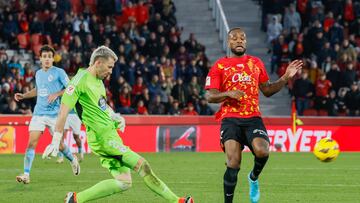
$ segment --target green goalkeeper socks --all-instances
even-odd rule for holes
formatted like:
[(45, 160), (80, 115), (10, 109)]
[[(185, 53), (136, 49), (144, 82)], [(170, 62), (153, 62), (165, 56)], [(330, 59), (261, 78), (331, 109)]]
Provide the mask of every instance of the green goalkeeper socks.
[(144, 176), (143, 179), (146, 185), (153, 191), (167, 200), (171, 203), (178, 203), (178, 201), (179, 197), (174, 194), (167, 186), (165, 183), (164, 183), (157, 177), (155, 175), (151, 170), (150, 173)]
[(95, 200), (101, 198), (126, 190), (130, 187), (130, 183), (127, 183), (121, 182), (115, 179), (107, 179), (109, 180), (104, 180), (89, 188), (77, 194), (77, 202), (80, 203), (86, 202), (91, 200)]

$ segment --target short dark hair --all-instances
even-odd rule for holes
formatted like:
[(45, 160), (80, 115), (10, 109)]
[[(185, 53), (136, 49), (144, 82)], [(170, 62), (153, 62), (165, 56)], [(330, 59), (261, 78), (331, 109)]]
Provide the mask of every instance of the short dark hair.
[(244, 30), (240, 27), (233, 27), (235, 28), (231, 28), (228, 32), (227, 34), (229, 35), (232, 31), (237, 30), (241, 30), (242, 31)]
[(48, 45), (43, 45), (45, 46), (42, 46), (39, 53), (40, 55), (41, 56), (43, 52), (52, 52), (53, 56), (55, 56), (55, 51), (53, 47), (52, 49), (52, 47)]

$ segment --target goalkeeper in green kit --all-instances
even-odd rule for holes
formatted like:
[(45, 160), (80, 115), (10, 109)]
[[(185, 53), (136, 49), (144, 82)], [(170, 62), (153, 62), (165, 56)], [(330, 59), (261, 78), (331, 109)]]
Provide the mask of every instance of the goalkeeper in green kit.
[(116, 55), (112, 50), (104, 46), (95, 49), (91, 56), (89, 66), (86, 70), (80, 70), (71, 80), (63, 95), (52, 142), (44, 151), (43, 158), (57, 155), (66, 119), (71, 109), (75, 108), (78, 115), (86, 127), (87, 139), (92, 152), (100, 157), (100, 160), (103, 167), (107, 168), (114, 178), (110, 179), (104, 180), (85, 190), (80, 192), (69, 192), (65, 199), (65, 203), (80, 203), (98, 199), (127, 190), (131, 187), (132, 183), (130, 170), (137, 172), (143, 179), (146, 185), (153, 191), (165, 199), (170, 203), (194, 203), (192, 197), (179, 197), (172, 192), (153, 172), (148, 162), (142, 157), (123, 144), (122, 140), (117, 133), (117, 129), (123, 132), (125, 128), (125, 122), (124, 118), (117, 114), (107, 105), (105, 88), (102, 80), (110, 75), (117, 59)]

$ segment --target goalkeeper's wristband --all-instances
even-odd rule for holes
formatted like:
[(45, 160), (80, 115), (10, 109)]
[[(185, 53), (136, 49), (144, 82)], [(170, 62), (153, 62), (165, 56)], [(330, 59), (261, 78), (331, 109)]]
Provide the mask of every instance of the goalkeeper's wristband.
[(54, 132), (52, 140), (52, 144), (59, 144), (62, 138), (62, 133), (58, 132)]

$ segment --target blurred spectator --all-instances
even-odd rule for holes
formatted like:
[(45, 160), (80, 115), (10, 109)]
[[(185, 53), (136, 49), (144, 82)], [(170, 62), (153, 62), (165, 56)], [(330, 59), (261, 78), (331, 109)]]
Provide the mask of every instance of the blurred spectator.
[(179, 101), (180, 105), (183, 106), (187, 101), (188, 93), (186, 88), (184, 84), (183, 85), (183, 80), (180, 78), (178, 78), (174, 87), (172, 90), (171, 94), (175, 100)]
[(136, 95), (135, 96), (142, 94), (143, 90), (145, 87), (145, 85), (143, 83), (143, 79), (142, 77), (138, 77), (136, 81), (136, 84), (133, 86), (132, 91), (132, 95)]
[(214, 112), (209, 106), (206, 99), (205, 98), (201, 98), (199, 106), (199, 111), (198, 109), (199, 115), (213, 115), (214, 113)]
[(144, 102), (143, 100), (139, 100), (137, 104), (136, 113), (142, 115), (148, 115), (148, 111), (145, 105), (144, 106)]
[[(199, 44), (195, 38), (195, 37), (194, 33), (190, 33), (189, 36), (189, 37), (184, 43), (184, 45), (189, 54), (193, 56), (197, 53), (201, 51), (204, 51), (204, 47), (200, 44)], [(179, 37), (179, 34), (176, 33), (176, 31), (173, 31), (174, 34), (171, 37), (175, 35), (178, 37)], [(173, 30), (176, 30), (174, 29), (176, 28), (172, 27)]]
[(354, 6), (353, 5), (352, 0), (346, 0), (346, 2), (344, 8), (344, 18), (345, 22), (350, 23), (348, 22), (352, 22), (355, 18)]
[(308, 78), (308, 73), (305, 71), (303, 71), (301, 75), (301, 78), (297, 79), (294, 83), (294, 85), (293, 89), (296, 102), (296, 108), (299, 115), (303, 115), (304, 110), (308, 109), (310, 106), (310, 99), (313, 95), (313, 91), (314, 91), (313, 85)]
[(187, 105), (187, 109), (186, 107), (182, 112), (182, 115), (198, 115), (198, 113), (196, 112), (193, 104), (189, 102)]
[(160, 87), (161, 89), (159, 82), (159, 76), (157, 75), (153, 75), (152, 79), (148, 86), (150, 97), (153, 98), (156, 96), (154, 95), (159, 95), (161, 90)]
[(0, 110), (3, 111), (6, 109), (8, 109), (8, 105), (11, 99), (12, 95), (10, 91), (11, 91), (9, 83), (4, 83), (2, 86), (0, 98), (0, 108), (1, 108)]
[(326, 102), (326, 107), (328, 114), (328, 116), (338, 116), (339, 107), (338, 102), (339, 102), (337, 96), (336, 97), (336, 92), (335, 90), (331, 90), (329, 94), (329, 97)]
[(349, 87), (357, 80), (356, 71), (354, 70), (354, 66), (352, 62), (348, 62), (346, 68), (347, 69), (343, 72), (343, 76), (341, 82), (342, 80), (341, 86), (344, 87)]
[(341, 43), (343, 41), (344, 37), (344, 32), (343, 28), (338, 21), (335, 21), (334, 25), (330, 28), (329, 33), (328, 32), (329, 37), (328, 37), (330, 42), (332, 43), (330, 44)]
[(2, 30), (4, 39), (7, 41), (11, 44), (12, 44), (16, 37), (19, 33), (19, 29), (18, 24), (16, 20), (16, 18), (15, 20), (12, 14), (8, 15), (6, 21), (4, 23), (3, 27), (4, 29)]
[(359, 116), (360, 98), (360, 93), (358, 84), (355, 81), (351, 86), (351, 90), (346, 93), (345, 98), (345, 104), (347, 108), (347, 115), (352, 116)]
[(172, 115), (180, 115), (181, 113), (180, 107), (179, 106), (179, 102), (176, 100), (175, 99), (171, 105), (170, 109), (169, 110), (169, 114)]
[(323, 26), (324, 28), (324, 30), (326, 33), (329, 32), (330, 28), (334, 25), (335, 21), (333, 13), (331, 12), (332, 11), (328, 12), (324, 20)]
[(331, 69), (327, 72), (326, 77), (331, 83), (334, 90), (336, 91), (340, 88), (341, 78), (342, 77), (341, 74), (340, 70), (337, 64), (333, 62), (331, 65)]
[(147, 23), (149, 19), (149, 9), (148, 5), (143, 2), (145, 1), (140, 0), (138, 3), (137, 7), (136, 8), (136, 20), (139, 26), (143, 25)]
[(315, 87), (315, 109), (319, 110), (320, 109), (326, 109), (326, 101), (328, 97), (329, 99), (329, 91), (332, 86), (331, 82), (330, 81), (326, 79), (326, 75), (323, 73), (322, 72), (319, 78), (316, 82)]
[(126, 87), (124, 87), (121, 92), (119, 98), (120, 106), (120, 110), (119, 108), (120, 113), (125, 114), (130, 114), (134, 113), (134, 111), (131, 107), (131, 95), (129, 89)]
[(285, 14), (284, 19), (284, 29), (288, 31), (293, 27), (295, 27), (298, 32), (300, 31), (301, 23), (301, 19), (299, 14), (296, 10), (295, 5), (291, 4), (288, 10)]
[(30, 33), (35, 33), (44, 34), (44, 23), (41, 21), (38, 20), (40, 19), (36, 16), (35, 15), (31, 23), (30, 24)]
[(6, 54), (2, 54), (1, 56), (0, 54), (0, 79), (4, 78), (7, 75), (8, 71), (7, 56)]
[(346, 115), (347, 110), (345, 97), (347, 93), (349, 90), (349, 88), (340, 88), (338, 94), (338, 101), (339, 113), (344, 113), (342, 114)]
[(320, 68), (318, 66), (317, 62), (314, 60), (313, 59), (310, 63), (310, 69), (308, 70), (309, 72), (309, 79), (313, 85), (316, 81), (319, 76), (320, 76), (321, 72)]
[(275, 14), (272, 18), (271, 22), (268, 23), (267, 28), (267, 42), (270, 46), (274, 40), (279, 36), (283, 28), (276, 15)]
[(161, 103), (161, 99), (160, 95), (156, 95), (153, 100), (149, 105), (149, 109), (148, 110), (150, 114), (158, 115), (165, 114), (166, 110), (164, 104)]

